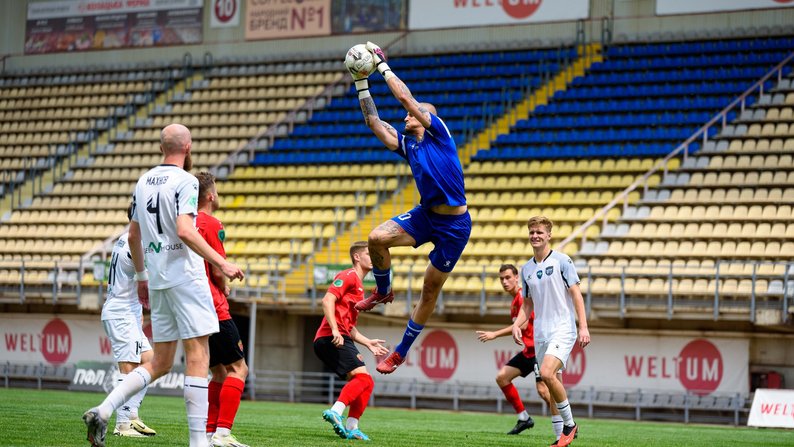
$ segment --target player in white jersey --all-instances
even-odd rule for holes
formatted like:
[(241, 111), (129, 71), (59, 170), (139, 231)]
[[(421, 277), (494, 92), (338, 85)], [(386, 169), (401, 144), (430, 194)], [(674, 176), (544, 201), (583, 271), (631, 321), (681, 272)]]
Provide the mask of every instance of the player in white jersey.
[(209, 445), (205, 432), (208, 404), (208, 336), (218, 331), (218, 323), (202, 259), (206, 260), (217, 267), (230, 279), (243, 279), (243, 272), (212, 249), (195, 228), (195, 219), (197, 214), (198, 180), (188, 172), (192, 165), (190, 155), (192, 142), (189, 130), (181, 124), (170, 124), (161, 131), (160, 149), (164, 156), (163, 163), (145, 173), (138, 181), (133, 198), (134, 203), (129, 233), (130, 252), (135, 268), (139, 299), (144, 306), (148, 306), (151, 298), (152, 327), (154, 346), (154, 359), (134, 369), (99, 406), (88, 410), (83, 416), (87, 429), (88, 439), (94, 447), (104, 447), (107, 421), (112, 412), (136, 393), (171, 369), (178, 341), (182, 339), (186, 358), (184, 393), (191, 447), (205, 447)]
[[(107, 284), (107, 297), (101, 312), (101, 320), (112, 347), (114, 359), (118, 364), (119, 373), (118, 382), (123, 381), (127, 374), (143, 362), (150, 362), (152, 358), (152, 349), (142, 329), (142, 307), (138, 300), (136, 284), (134, 278), (135, 270), (129, 250), (128, 233), (124, 232), (116, 242), (112, 252)], [(153, 436), (157, 433), (140, 420), (138, 411), (148, 387), (144, 387), (141, 391), (132, 397), (116, 411), (116, 425), (113, 433), (118, 436), (133, 437)], [(127, 212), (129, 219), (131, 212), (131, 205)]]
[[(559, 372), (563, 369), (577, 340), (583, 348), (590, 343), (590, 338), (582, 295), (579, 286), (579, 278), (571, 258), (565, 254), (553, 251), (550, 246), (552, 223), (548, 218), (541, 216), (529, 218), (528, 225), (530, 244), (533, 248), (534, 255), (521, 269), (522, 287), (524, 294), (524, 303), (513, 325), (513, 338), (517, 344), (522, 345), (522, 326), (534, 310), (534, 333), (536, 357), (540, 363), (540, 375), (553, 397), (564, 423), (562, 435), (552, 446), (568, 446), (576, 435), (578, 428), (573, 418), (565, 389), (560, 379)], [(577, 338), (576, 316), (579, 315), (579, 329)]]

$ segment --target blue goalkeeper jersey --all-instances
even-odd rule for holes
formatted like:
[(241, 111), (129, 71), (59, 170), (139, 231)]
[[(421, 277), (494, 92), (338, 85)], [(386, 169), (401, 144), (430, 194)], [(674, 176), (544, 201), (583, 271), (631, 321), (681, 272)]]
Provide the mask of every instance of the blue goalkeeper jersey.
[(399, 134), (399, 147), (394, 151), (409, 162), (421, 199), (421, 205), (428, 208), (439, 205), (459, 206), (466, 205), (463, 173), (457, 151), (456, 145), (448, 129), (443, 121), (435, 115), (430, 114), (431, 124), (425, 131), (423, 141), (418, 141), (413, 137)]

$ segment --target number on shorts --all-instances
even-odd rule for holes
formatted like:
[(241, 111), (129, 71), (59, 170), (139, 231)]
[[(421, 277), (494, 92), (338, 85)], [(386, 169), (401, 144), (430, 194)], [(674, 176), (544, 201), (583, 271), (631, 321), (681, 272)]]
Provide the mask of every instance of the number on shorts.
[(400, 220), (403, 221), (407, 220), (411, 218), (411, 216), (410, 212), (406, 213), (405, 213), (398, 216), (396, 217)]

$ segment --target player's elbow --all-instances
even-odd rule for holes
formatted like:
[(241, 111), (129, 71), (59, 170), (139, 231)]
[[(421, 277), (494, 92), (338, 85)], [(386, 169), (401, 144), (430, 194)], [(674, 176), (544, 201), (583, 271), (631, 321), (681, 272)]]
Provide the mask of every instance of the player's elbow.
[(413, 96), (404, 91), (399, 91), (399, 92), (395, 94), (396, 99), (400, 102), (402, 106), (406, 108), (414, 102)]
[(183, 241), (190, 238), (192, 232), (196, 232), (194, 228), (183, 225), (178, 225), (177, 228), (177, 236)]

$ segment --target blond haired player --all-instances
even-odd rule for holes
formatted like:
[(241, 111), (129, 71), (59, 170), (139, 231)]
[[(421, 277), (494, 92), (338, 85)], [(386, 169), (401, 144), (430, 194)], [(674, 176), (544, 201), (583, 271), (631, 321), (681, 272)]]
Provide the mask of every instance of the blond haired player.
[[(558, 374), (566, 365), (574, 344), (578, 342), (583, 349), (591, 340), (586, 319), (584, 304), (579, 284), (580, 280), (570, 257), (562, 253), (553, 251), (550, 246), (552, 223), (548, 218), (541, 216), (534, 216), (527, 221), (530, 244), (535, 255), (523, 265), (521, 272), (524, 303), (513, 325), (512, 331), (515, 342), (522, 346), (522, 326), (534, 312), (534, 336), (536, 357), (540, 365), (540, 374), (557, 406), (564, 425), (561, 437), (551, 445), (564, 446), (570, 445), (576, 435), (578, 428), (573, 418), (566, 392)], [(576, 315), (580, 317), (577, 337)]]

